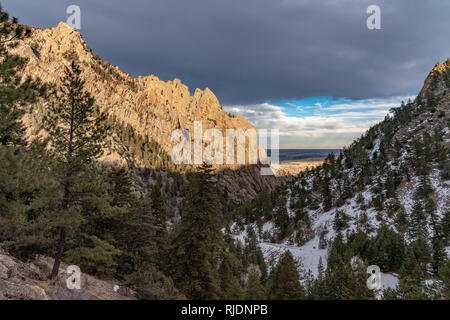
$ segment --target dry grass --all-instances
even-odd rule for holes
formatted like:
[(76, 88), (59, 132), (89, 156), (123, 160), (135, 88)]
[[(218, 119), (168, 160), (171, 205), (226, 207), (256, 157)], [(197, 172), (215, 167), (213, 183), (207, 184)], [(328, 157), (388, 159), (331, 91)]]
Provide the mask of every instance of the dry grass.
[(314, 168), (322, 164), (323, 163), (323, 159), (310, 159), (306, 160), (292, 161), (281, 162), (280, 164), (280, 168), (277, 173), (276, 175), (279, 176), (297, 175), (301, 172), (306, 170), (310, 168)]

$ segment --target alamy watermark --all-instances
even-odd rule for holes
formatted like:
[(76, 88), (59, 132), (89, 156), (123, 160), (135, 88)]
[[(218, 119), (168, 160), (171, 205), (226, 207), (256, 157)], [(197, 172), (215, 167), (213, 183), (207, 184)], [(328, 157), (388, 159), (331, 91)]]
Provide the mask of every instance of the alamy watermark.
[(381, 274), (379, 266), (376, 265), (372, 265), (367, 267), (367, 271), (366, 272), (370, 275), (368, 279), (367, 280), (367, 285), (368, 289), (372, 290), (376, 290), (381, 289)]
[(369, 5), (371, 6), (367, 7), (366, 12), (369, 16), (366, 21), (366, 25), (369, 30), (377, 30), (381, 29), (381, 10), (379, 6), (377, 5)]
[(75, 289), (80, 290), (81, 288), (81, 271), (79, 267), (75, 265), (72, 265), (68, 266), (66, 271), (69, 276), (66, 281), (66, 285), (69, 290), (73, 290)]
[(81, 10), (79, 6), (75, 5), (71, 5), (67, 7), (66, 12), (66, 13), (70, 15), (67, 19), (66, 23), (71, 27), (80, 30), (81, 28)]
[[(276, 173), (279, 167), (279, 129), (273, 129), (269, 131), (263, 128), (257, 132), (255, 129), (249, 129), (245, 131), (241, 129), (225, 129), (225, 140), (222, 131), (216, 128), (207, 129), (203, 132), (201, 121), (194, 121), (193, 142), (190, 133), (187, 129), (178, 129), (172, 132), (171, 141), (177, 143), (172, 150), (172, 161), (176, 164), (190, 164), (199, 165), (203, 163), (221, 165), (225, 164), (230, 165), (260, 164), (267, 165), (261, 168), (261, 175), (272, 175)], [(271, 152), (270, 157), (266, 154), (269, 139)]]

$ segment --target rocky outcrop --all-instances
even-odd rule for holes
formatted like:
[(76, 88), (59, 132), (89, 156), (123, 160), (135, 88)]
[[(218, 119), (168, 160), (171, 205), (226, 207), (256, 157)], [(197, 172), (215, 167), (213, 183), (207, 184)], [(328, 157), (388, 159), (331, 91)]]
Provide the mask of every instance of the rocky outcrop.
[(63, 264), (60, 269), (58, 278), (53, 281), (48, 281), (47, 276), (50, 272), (53, 261), (51, 258), (39, 256), (33, 262), (25, 263), (10, 256), (5, 253), (0, 251), (0, 300), (125, 300), (134, 299), (134, 292), (126, 287), (121, 286), (119, 282), (114, 280), (101, 280), (92, 276), (82, 273), (81, 276), (81, 289), (69, 289), (66, 283), (68, 276), (66, 270), (67, 266)]
[[(86, 82), (86, 88), (93, 96), (97, 105), (112, 118), (125, 126), (130, 125), (137, 134), (150, 137), (155, 141), (170, 155), (174, 143), (171, 139), (172, 132), (179, 128), (188, 129), (193, 139), (194, 121), (201, 121), (203, 129), (216, 128), (225, 133), (225, 129), (253, 129), (252, 125), (242, 116), (233, 116), (224, 111), (216, 97), (210, 89), (201, 90), (197, 88), (192, 95), (188, 87), (178, 79), (171, 81), (163, 81), (154, 75), (134, 78), (94, 54), (84, 41), (80, 33), (62, 22), (57, 27), (44, 29), (32, 28), (31, 37), (19, 42), (13, 52), (29, 60), (23, 71), (24, 75), (41, 79), (44, 83), (56, 84), (60, 81), (65, 67), (72, 61), (77, 61), (82, 69), (82, 74)], [(239, 202), (250, 199), (248, 197), (265, 188), (272, 190), (277, 183), (275, 177), (264, 178), (256, 177), (256, 181), (250, 181), (256, 176), (252, 175), (243, 177), (245, 188), (250, 188), (241, 192), (243, 198), (237, 194), (231, 195)], [(105, 162), (126, 165), (137, 159), (126, 159), (116, 150), (120, 149), (111, 138), (111, 146), (101, 160)], [(28, 136), (46, 135), (39, 126), (39, 117), (26, 116), (25, 120)], [(229, 190), (242, 191), (240, 180), (230, 186)], [(41, 112), (46, 107), (44, 101), (41, 106), (35, 107), (32, 112)], [(219, 171), (228, 167), (216, 167)], [(250, 169), (243, 172), (252, 172)], [(242, 172), (237, 176), (243, 176)]]
[(79, 32), (71, 28), (62, 21), (57, 27), (44, 29), (33, 28), (31, 37), (20, 42), (14, 52), (29, 59), (24, 71), (25, 74), (42, 80), (46, 83), (54, 83), (60, 80), (65, 67), (73, 60), (78, 61), (81, 66), (86, 83), (86, 88), (95, 98), (96, 103), (111, 116), (115, 116), (118, 120), (131, 125), (138, 134), (151, 136), (157, 142), (168, 152), (172, 150), (171, 132), (180, 127), (193, 131), (193, 121), (202, 121), (204, 130), (214, 127), (221, 129), (230, 128), (235, 129), (240, 128), (244, 129), (253, 128), (249, 122), (241, 116), (235, 117), (226, 113), (221, 107), (216, 97), (208, 87), (204, 90), (196, 89), (192, 96), (188, 88), (178, 78), (171, 81), (163, 81), (154, 76), (133, 78), (118, 68), (104, 61), (92, 52), (83, 40)]
[(425, 80), (422, 88), (418, 96), (420, 99), (425, 100), (431, 95), (436, 97), (440, 96), (444, 96), (450, 92), (450, 59), (449, 59), (443, 63), (438, 62), (433, 68)]

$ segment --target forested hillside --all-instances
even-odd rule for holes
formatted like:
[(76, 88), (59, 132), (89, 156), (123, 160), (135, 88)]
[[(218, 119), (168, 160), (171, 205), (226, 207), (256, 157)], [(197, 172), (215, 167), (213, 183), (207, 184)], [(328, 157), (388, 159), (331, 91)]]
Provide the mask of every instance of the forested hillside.
[[(304, 173), (273, 191), (275, 182), (255, 175), (255, 168), (226, 169), (219, 173), (207, 164), (194, 169), (174, 166), (167, 155), (166, 134), (182, 122), (190, 123), (195, 114), (211, 125), (216, 121), (222, 126), (245, 127), (248, 122), (225, 114), (209, 89), (187, 96), (188, 91), (179, 81), (163, 82), (153, 77), (132, 79), (94, 55), (74, 30), (65, 25), (43, 30), (20, 25), (1, 10), (0, 20), (0, 297), (63, 298), (68, 296), (55, 294), (63, 278), (64, 265), (76, 265), (100, 286), (120, 282), (137, 299), (409, 299), (440, 299), (449, 297), (450, 263), (448, 259), (450, 235), (449, 191), (450, 183), (449, 141), (450, 101), (450, 61), (436, 65), (426, 80), (422, 91), (415, 101), (403, 104), (338, 155), (330, 154), (323, 165)], [(370, 291), (366, 285), (366, 266), (374, 264), (381, 268), (387, 289), (382, 292)], [(21, 294), (20, 288), (34, 290), (38, 295)], [(109, 289), (111, 298), (121, 298)], [(241, 205), (237, 200), (253, 199)], [(40, 288), (30, 288), (29, 283), (38, 284)], [(85, 299), (96, 295), (87, 291)]]
[(383, 273), (382, 280), (385, 295), (378, 291), (374, 296), (390, 299), (437, 298), (449, 297), (450, 209), (450, 165), (449, 156), (450, 134), (450, 60), (435, 66), (425, 81), (424, 86), (417, 98), (391, 110), (384, 120), (371, 128), (338, 155), (330, 154), (323, 165), (313, 170), (301, 173), (293, 182), (281, 187), (269, 196), (264, 194), (237, 210), (228, 219), (227, 233), (235, 239), (248, 243), (259, 243), (266, 259), (274, 265), (284, 252), (298, 258), (304, 286), (309, 298), (329, 299), (370, 298), (375, 294), (365, 287), (365, 271), (368, 265), (378, 265)]
[[(234, 116), (224, 111), (214, 93), (209, 89), (195, 89), (193, 93), (178, 79), (164, 81), (153, 75), (135, 78), (106, 61), (92, 51), (78, 31), (61, 22), (56, 27), (43, 29), (37, 28), (29, 28), (29, 36), (14, 42), (15, 46), (8, 51), (25, 59), (24, 64), (20, 71), (20, 76), (39, 80), (51, 88), (61, 82), (65, 68), (75, 61), (80, 69), (80, 78), (85, 81), (84, 90), (95, 98), (95, 104), (105, 115), (110, 126), (103, 152), (99, 159), (102, 163), (123, 166), (128, 168), (136, 188), (145, 193), (154, 182), (150, 175), (162, 175), (162, 181), (169, 189), (178, 192), (179, 176), (168, 180), (166, 174), (160, 172), (185, 173), (189, 168), (177, 166), (171, 161), (171, 152), (176, 142), (171, 140), (172, 132), (180, 128), (189, 130), (191, 139), (194, 138), (194, 121), (201, 121), (203, 130), (216, 127), (224, 134), (226, 129), (253, 129), (252, 125), (242, 116)], [(274, 176), (262, 176), (255, 173), (259, 170), (253, 166), (230, 165), (215, 166), (219, 181), (219, 187), (229, 198), (238, 203), (249, 200), (265, 189), (272, 190), (278, 184)], [(46, 136), (46, 131), (42, 124), (42, 120), (49, 108), (53, 97), (46, 96), (39, 99), (30, 108), (23, 118), (27, 140)]]
[[(66, 276), (63, 266), (70, 264), (78, 265), (82, 272), (103, 279), (112, 279), (131, 289), (139, 299), (199, 299), (244, 298), (246, 285), (242, 278), (251, 262), (264, 264), (261, 254), (248, 253), (249, 258), (239, 257), (229, 252), (221, 234), (223, 216), (237, 205), (229, 196), (236, 193), (238, 199), (251, 198), (260, 187), (273, 188), (274, 176), (263, 179), (256, 175), (257, 168), (247, 167), (236, 170), (229, 168), (218, 173), (207, 166), (192, 169), (173, 165), (167, 155), (168, 145), (164, 145), (157, 124), (175, 128), (181, 124), (165, 118), (163, 109), (179, 107), (170, 114), (195, 116), (188, 107), (197, 108), (199, 119), (211, 112), (208, 123), (214, 123), (214, 116), (223, 115), (216, 121), (232, 127), (249, 126), (243, 118), (226, 115), (209, 90), (196, 92), (194, 97), (187, 96), (188, 90), (177, 81), (165, 83), (154, 78), (132, 80), (93, 54), (75, 31), (62, 23), (56, 29), (39, 30), (18, 24), (2, 11), (0, 17), (0, 164), (0, 249), (2, 257), (0, 264), (0, 296), (8, 298), (63, 298), (68, 296), (55, 294)], [(148, 99), (155, 102), (138, 110), (126, 108), (136, 97), (133, 83), (144, 88), (146, 97), (138, 106)], [(177, 87), (182, 89), (177, 98), (170, 93), (166, 103), (158, 98)], [(41, 265), (42, 257), (51, 259), (51, 269)]]

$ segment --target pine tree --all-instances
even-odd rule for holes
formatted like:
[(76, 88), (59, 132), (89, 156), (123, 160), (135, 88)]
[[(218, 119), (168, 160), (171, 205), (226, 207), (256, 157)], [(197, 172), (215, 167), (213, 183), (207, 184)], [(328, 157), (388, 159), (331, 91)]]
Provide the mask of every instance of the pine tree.
[(97, 223), (91, 220), (92, 224), (96, 224), (95, 233), (111, 240), (111, 243), (122, 252), (118, 260), (118, 269), (117, 271), (119, 278), (130, 274), (136, 271), (137, 266), (141, 266), (145, 264), (156, 264), (157, 260), (155, 256), (156, 249), (154, 219), (152, 213), (152, 208), (151, 203), (148, 197), (140, 199), (134, 194), (133, 189), (132, 181), (126, 169), (120, 167), (118, 168), (111, 168), (107, 175), (108, 178), (107, 183), (110, 187), (109, 191), (110, 197), (110, 206), (116, 208), (121, 208), (121, 210), (115, 210), (117, 214), (106, 219), (102, 218)]
[(277, 209), (274, 221), (276, 228), (277, 226), (278, 234), (278, 238), (281, 242), (285, 237), (289, 235), (290, 228), (291, 224), (291, 220), (288, 214), (286, 206), (286, 203), (280, 203), (280, 204)]
[(102, 146), (106, 135), (105, 118), (94, 106), (94, 99), (84, 89), (85, 82), (81, 77), (81, 70), (73, 61), (70, 66), (65, 68), (65, 73), (60, 87), (54, 88), (50, 94), (49, 114), (44, 117), (43, 121), (44, 127), (48, 133), (51, 146), (57, 165), (57, 175), (62, 187), (63, 196), (60, 205), (60, 210), (55, 225), (59, 230), (58, 246), (54, 264), (50, 277), (52, 280), (57, 276), (66, 241), (67, 228), (75, 227), (81, 224), (83, 219), (76, 207), (79, 200), (79, 193), (76, 189), (88, 181), (89, 177), (85, 175), (92, 161), (102, 154)]
[(424, 173), (420, 176), (419, 183), (419, 184), (415, 194), (416, 198), (421, 199), (426, 199), (430, 194), (433, 190), (430, 183), (428, 176)]
[(228, 252), (224, 252), (221, 263), (219, 268), (220, 288), (221, 294), (220, 298), (226, 300), (238, 300), (243, 298), (244, 292), (241, 286), (237, 277), (239, 269), (238, 262), (234, 256)]
[(419, 237), (418, 239), (411, 243), (411, 247), (413, 251), (417, 261), (422, 270), (424, 274), (428, 271), (428, 264), (433, 261), (432, 260), (432, 252), (430, 247), (427, 242), (423, 237)]
[(36, 141), (27, 146), (24, 136), (25, 130), (20, 120), (26, 111), (26, 107), (35, 102), (44, 93), (45, 89), (39, 82), (23, 78), (18, 74), (25, 65), (26, 60), (9, 53), (8, 50), (17, 46), (18, 42), (29, 36), (30, 29), (17, 23), (17, 18), (10, 19), (9, 15), (3, 11), (0, 4), (0, 149), (0, 241), (3, 247), (8, 249), (16, 255), (25, 258), (29, 258), (35, 253), (45, 253), (49, 246), (49, 235), (48, 220), (44, 219), (43, 213), (50, 209), (53, 203), (58, 197), (55, 193), (55, 181), (49, 176), (48, 165), (51, 159), (47, 158), (42, 145)]
[(136, 290), (137, 298), (143, 300), (184, 300), (186, 298), (175, 286), (171, 278), (167, 277), (161, 272), (155, 268), (155, 266), (147, 262), (141, 262), (136, 267), (136, 271), (127, 278), (127, 282)]
[(320, 255), (318, 265), (318, 275), (322, 277), (323, 277), (325, 269), (324, 271), (324, 269), (322, 257)]
[(369, 289), (367, 286), (367, 265), (360, 260), (356, 264), (353, 269), (348, 283), (344, 292), (345, 299), (356, 300), (366, 300), (374, 298), (374, 291)]
[(403, 207), (402, 207), (395, 217), (394, 222), (396, 228), (400, 233), (404, 234), (408, 229), (409, 222), (408, 217)]
[(428, 197), (425, 202), (425, 212), (428, 218), (429, 216), (433, 225), (436, 224), (436, 218), (435, 214), (436, 208), (436, 204), (432, 198)]
[(329, 210), (332, 206), (332, 197), (330, 187), (330, 180), (326, 175), (322, 183), (321, 190), (322, 197), (323, 203), (323, 208), (325, 211)]
[(165, 271), (168, 262), (167, 257), (168, 252), (169, 248), (169, 239), (167, 227), (167, 212), (166, 207), (164, 203), (163, 197), (160, 190), (161, 186), (156, 184), (152, 187), (151, 196), (152, 206), (154, 218), (155, 237), (155, 241), (157, 250), (156, 258), (157, 264), (160, 270)]
[(443, 294), (445, 299), (449, 299), (450, 297), (450, 259), (447, 259), (441, 266), (439, 270), (439, 278), (443, 283), (444, 287)]
[(446, 253), (444, 244), (440, 236), (436, 235), (432, 240), (432, 266), (434, 274), (438, 273), (440, 268), (447, 258), (447, 254)]
[(326, 273), (325, 280), (325, 294), (324, 298), (329, 299), (338, 300), (348, 298), (349, 292), (350, 279), (352, 278), (352, 272), (350, 264), (342, 255), (337, 255), (339, 256), (335, 256), (333, 263), (328, 262), (328, 267)]
[(246, 287), (245, 298), (247, 300), (265, 300), (266, 298), (265, 290), (261, 282), (260, 278), (260, 274), (254, 270), (251, 270), (249, 273)]
[(348, 227), (349, 216), (343, 211), (339, 210), (337, 210), (334, 217), (333, 223), (333, 227), (336, 232), (340, 232), (341, 231)]
[(17, 42), (29, 36), (30, 32), (29, 28), (19, 25), (16, 18), (10, 19), (9, 15), (3, 11), (0, 4), (0, 58), (1, 62), (0, 67), (0, 145), (16, 146), (26, 144), (23, 135), (25, 130), (20, 120), (24, 114), (26, 106), (36, 101), (37, 98), (44, 93), (45, 87), (30, 79), (21, 79), (18, 73), (25, 64), (26, 60), (15, 55), (9, 54), (8, 49), (17, 46)]
[(299, 274), (297, 268), (297, 264), (294, 259), (290, 251), (286, 251), (281, 258), (276, 267), (271, 277), (270, 282), (268, 293), (270, 299), (275, 300), (299, 300), (305, 298), (305, 292), (300, 282)]
[(55, 209), (55, 204), (60, 198), (58, 192), (59, 185), (51, 175), (48, 165), (52, 161), (47, 156), (42, 145), (34, 143), (26, 149), (0, 145), (0, 239), (1, 247), (20, 259), (27, 260), (31, 258), (36, 254), (47, 254), (52, 245), (51, 231), (46, 213)]
[(344, 200), (352, 197), (353, 195), (353, 191), (350, 180), (346, 178), (344, 178), (344, 181), (343, 192), (341, 196)]
[(446, 245), (448, 245), (450, 242), (450, 210), (449, 210), (445, 212), (445, 213), (440, 224), (442, 232), (442, 236), (444, 240)]
[(420, 267), (412, 250), (408, 250), (407, 256), (403, 263), (399, 273), (399, 286), (400, 296), (405, 299), (409, 299), (420, 298), (422, 295), (422, 290), (421, 288), (424, 277)]
[(212, 179), (211, 174), (212, 170), (210, 166), (204, 165), (197, 172), (193, 173), (191, 179), (186, 198), (186, 202), (182, 212), (182, 216), (173, 243), (170, 256), (172, 260), (170, 264), (172, 277), (182, 292), (192, 299), (218, 299), (220, 295), (220, 283), (217, 271), (223, 245), (219, 221), (220, 207), (216, 184)]
[(426, 225), (426, 216), (422, 205), (420, 201), (421, 200), (416, 200), (413, 207), (413, 211), (411, 212), (410, 219), (410, 226), (411, 236), (413, 239), (417, 239), (421, 237), (424, 238), (427, 236)]

